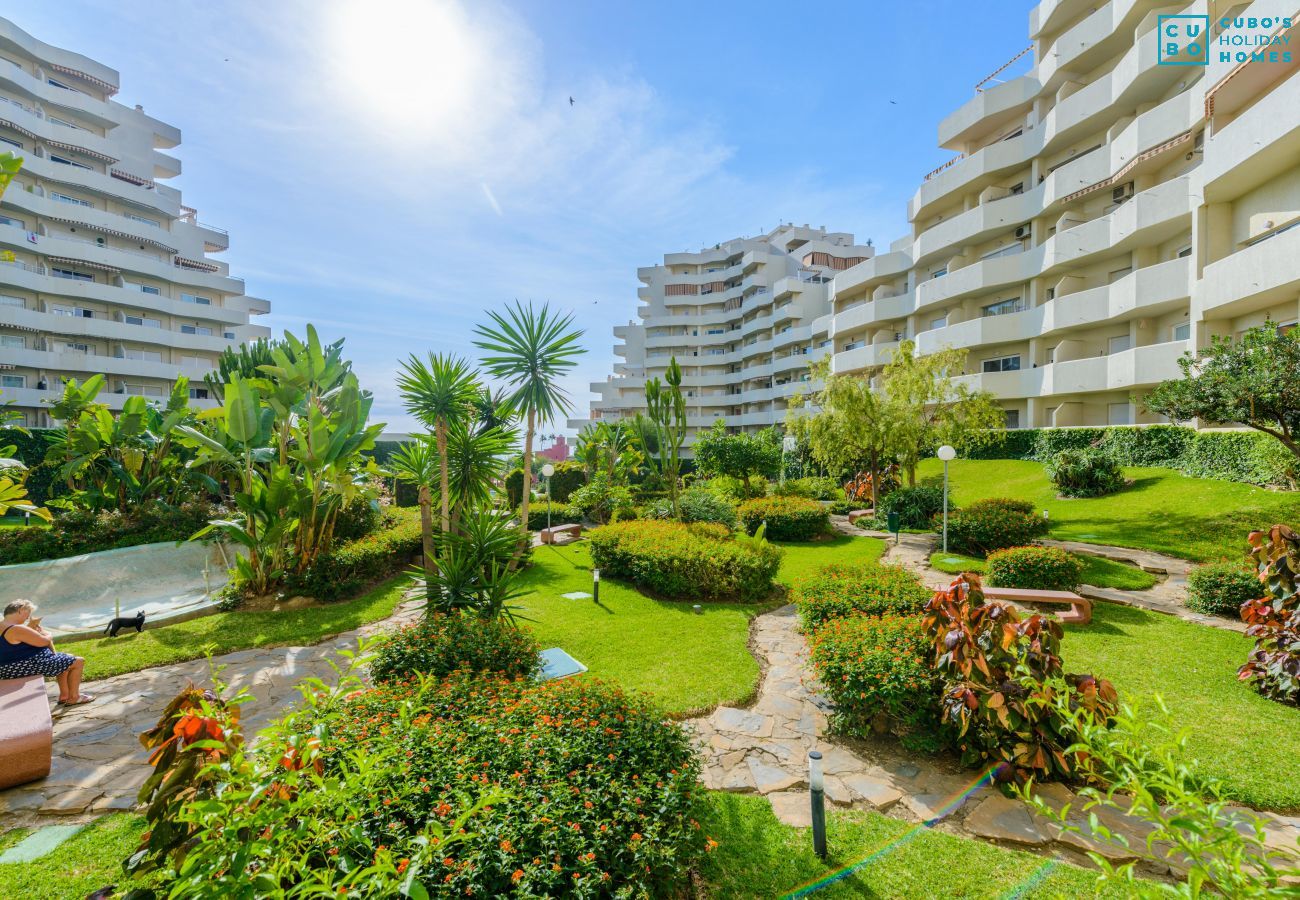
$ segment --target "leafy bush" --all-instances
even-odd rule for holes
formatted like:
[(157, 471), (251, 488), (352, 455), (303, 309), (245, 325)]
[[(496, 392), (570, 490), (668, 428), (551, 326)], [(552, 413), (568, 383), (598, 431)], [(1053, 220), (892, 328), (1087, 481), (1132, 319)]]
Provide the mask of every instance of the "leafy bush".
[(644, 520), (614, 524), (593, 530), (588, 536), (593, 565), (607, 575), (624, 578), (659, 595), (677, 599), (727, 600), (755, 601), (769, 594), (782, 554), (781, 549), (763, 541), (733, 539), (725, 526), (701, 523), (691, 525), (667, 521)]
[(1255, 574), (1240, 563), (1220, 562), (1199, 566), (1190, 572), (1187, 579), (1188, 587), (1186, 605), (1195, 611), (1235, 618), (1239, 617), (1243, 605), (1264, 595), (1266, 591)]
[[(547, 527), (549, 509), (550, 521), (552, 525), (565, 524), (582, 521), (582, 515), (572, 510), (568, 504), (556, 501), (549, 503), (543, 500), (530, 503), (527, 527), (531, 531), (538, 531)], [(522, 506), (516, 512), (516, 519), (521, 514)]]
[(829, 511), (816, 501), (798, 497), (755, 498), (745, 502), (738, 507), (738, 515), (747, 533), (752, 534), (766, 521), (766, 536), (771, 540), (802, 541), (811, 540), (826, 532), (829, 527)]
[(387, 491), (382, 481), (375, 478), (373, 486), (379, 495), (377, 499), (360, 496), (342, 506), (335, 520), (332, 538), (334, 542), (339, 543), (357, 539), (383, 527), (389, 527), (395, 522), (386, 516)]
[(1045, 471), (1049, 479), (1054, 483), (1061, 494), (1067, 497), (1097, 497), (1113, 493), (1121, 489), (1125, 483), (1121, 467), (1111, 458), (1098, 450), (1064, 450), (1052, 457), (1045, 465)]
[(675, 896), (709, 842), (699, 826), (699, 768), (687, 733), (645, 702), (586, 678), (539, 684), (457, 674), (446, 679), (385, 683), (367, 690), (352, 679), (333, 692), (313, 692), (305, 707), (261, 735), (253, 752), (239, 753), (240, 725), (235, 717), (180, 714), (159, 725), (165, 735), (217, 736), (212, 743), (185, 742), (162, 774), (182, 776), (210, 760), (195, 788), (174, 805), (159, 794), (136, 868), (160, 868), (170, 896), (336, 896), (395, 897), (464, 896)]
[[(678, 496), (678, 505), (681, 521), (689, 523), (701, 522), (721, 524), (734, 531), (737, 521), (736, 503), (729, 498), (710, 491), (706, 486), (696, 484)], [(672, 518), (672, 508), (670, 500), (662, 498), (652, 503), (647, 509), (647, 518), (668, 519)]]
[(1026, 546), (995, 551), (989, 555), (986, 564), (986, 572), (989, 583), (993, 586), (1042, 590), (1072, 591), (1080, 582), (1083, 565), (1077, 558), (1061, 549), (1052, 547)]
[(588, 482), (586, 471), (582, 464), (570, 461), (560, 463), (555, 466), (555, 471), (549, 480), (549, 488), (550, 498), (553, 502), (562, 503), (567, 502), (574, 491)]
[(1027, 545), (1048, 531), (1048, 522), (1037, 514), (1031, 502), (1007, 498), (991, 498), (973, 503), (966, 507), (949, 513), (949, 547), (953, 552), (975, 556), (983, 556), (1000, 549)]
[(605, 473), (598, 473), (590, 482), (574, 490), (569, 499), (569, 513), (575, 521), (590, 520), (602, 524), (621, 519), (633, 518), (635, 514), (635, 505), (630, 490), (624, 486), (612, 484)]
[(458, 670), (497, 673), (509, 679), (534, 677), (540, 669), (540, 647), (530, 632), (516, 627), (504, 619), (485, 619), (472, 615), (453, 613), (429, 616), (381, 639), (370, 665), (371, 676), (378, 682), (406, 678), (418, 674), (444, 677)]
[(331, 601), (354, 596), (370, 584), (398, 574), (419, 557), (422, 546), (418, 509), (403, 508), (392, 511), (392, 525), (355, 540), (336, 545), (332, 550), (319, 556), (305, 572), (287, 575), (283, 588), (286, 593), (305, 595), (323, 601)]
[(847, 515), (859, 508), (859, 504), (847, 499), (838, 499), (831, 503), (828, 508), (829, 512), (833, 515)]
[(794, 598), (804, 627), (812, 633), (828, 622), (841, 618), (859, 616), (913, 615), (922, 611), (931, 594), (914, 575), (900, 566), (867, 563), (827, 566), (796, 584)]
[(860, 616), (831, 621), (812, 635), (810, 642), (812, 667), (835, 706), (833, 725), (838, 732), (860, 737), (888, 731), (897, 734), (908, 749), (935, 750), (943, 746), (938, 678), (931, 661), (929, 642), (918, 617), (889, 616), (884, 617)]
[(879, 500), (875, 519), (880, 523), (887, 523), (888, 513), (896, 511), (900, 516), (900, 528), (907, 530), (923, 530), (933, 527), (935, 516), (942, 513), (943, 505), (943, 488), (930, 485), (920, 485), (913, 487), (898, 487)]
[[(505, 487), (509, 508), (517, 508), (522, 504), (523, 481), (523, 468), (515, 468), (507, 475), (505, 481)], [(532, 484), (533, 490), (537, 489), (535, 479)]]
[(207, 525), (210, 518), (224, 514), (224, 510), (201, 501), (192, 501), (176, 507), (157, 502), (150, 502), (134, 508), (128, 515), (110, 510), (97, 513), (84, 510), (70, 510), (58, 513), (50, 526), (0, 530), (0, 564), (5, 565), (40, 561), (154, 543), (186, 540)]
[(1267, 532), (1252, 532), (1248, 539), (1260, 581), (1267, 589), (1266, 596), (1244, 604), (1240, 614), (1248, 626), (1246, 634), (1256, 638), (1256, 644), (1247, 661), (1238, 671), (1238, 679), (1251, 681), (1258, 692), (1273, 700), (1300, 706), (1300, 559), (1300, 535), (1287, 526), (1276, 525)]
[(706, 481), (698, 482), (717, 495), (737, 502), (765, 496), (767, 492), (767, 484), (765, 480), (759, 479), (751, 480), (748, 486), (739, 478), (724, 475), (710, 478)]
[(1064, 631), (1057, 620), (1036, 614), (1024, 619), (1009, 604), (985, 602), (978, 575), (962, 575), (947, 590), (938, 592), (927, 606), (923, 624), (932, 644), (934, 665), (944, 682), (943, 721), (955, 727), (963, 764), (982, 768), (999, 763), (998, 780), (1086, 779), (1090, 772), (1086, 755), (1070, 750), (1074, 740), (1071, 722), (1061, 716), (1050, 703), (1052, 698), (1063, 686), (1070, 694), (1069, 708), (1084, 710), (1102, 722), (1117, 712), (1117, 695), (1109, 681), (1089, 675), (1064, 675), (1058, 648)]
[(1271, 436), (1257, 432), (1222, 431), (1218, 432), (1195, 432), (1191, 438), (1177, 468), (1189, 476), (1244, 482), (1265, 486), (1283, 485), (1291, 486), (1295, 485), (1297, 460), (1281, 443)]
[(837, 480), (826, 476), (808, 476), (803, 478), (793, 479), (788, 479), (783, 483), (777, 483), (772, 486), (772, 494), (779, 496), (798, 496), (821, 501), (831, 501), (843, 499), (844, 493)]

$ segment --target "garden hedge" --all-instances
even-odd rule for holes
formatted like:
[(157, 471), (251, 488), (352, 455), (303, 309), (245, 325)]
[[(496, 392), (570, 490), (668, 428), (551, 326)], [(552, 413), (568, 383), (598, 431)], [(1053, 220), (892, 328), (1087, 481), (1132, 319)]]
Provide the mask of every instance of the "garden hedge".
[(286, 576), (283, 590), (290, 595), (301, 594), (323, 601), (346, 599), (373, 583), (400, 573), (418, 559), (422, 544), (418, 509), (391, 510), (392, 523), (360, 538), (339, 544), (329, 552), (320, 556), (304, 573)]
[(116, 511), (94, 512), (75, 510), (57, 512), (53, 524), (47, 527), (34, 526), (0, 531), (0, 565), (27, 563), (154, 543), (185, 540), (208, 524), (209, 519), (225, 516), (225, 509), (196, 501), (174, 507), (155, 502), (135, 507), (128, 516)]
[(1239, 619), (1242, 604), (1261, 598), (1267, 593), (1255, 572), (1243, 563), (1235, 562), (1219, 562), (1196, 567), (1188, 575), (1187, 607), (1199, 612)]
[(999, 550), (989, 554), (986, 565), (986, 575), (990, 586), (1043, 590), (1072, 591), (1080, 582), (1083, 565), (1076, 557), (1056, 547), (1025, 546)]
[[(531, 531), (539, 531), (547, 527), (549, 507), (550, 525), (558, 525), (579, 522), (583, 519), (580, 511), (571, 510), (567, 503), (562, 503), (557, 500), (549, 504), (545, 500), (530, 502), (527, 527)], [(517, 508), (516, 513), (516, 519), (520, 516), (521, 508)]]
[(829, 621), (853, 616), (916, 615), (923, 609), (931, 594), (913, 574), (900, 566), (866, 563), (826, 566), (795, 585), (793, 596), (805, 629), (814, 631)]
[(689, 525), (671, 521), (636, 520), (599, 527), (588, 534), (592, 563), (606, 575), (623, 578), (664, 597), (686, 600), (730, 600), (755, 601), (769, 595), (783, 551), (769, 543), (734, 539), (725, 526), (701, 523)]
[(540, 647), (529, 631), (517, 627), (503, 618), (483, 619), (471, 614), (454, 613), (431, 615), (382, 638), (370, 666), (370, 673), (376, 682), (407, 678), (417, 674), (443, 677), (459, 670), (474, 672), (493, 672), (510, 679), (534, 677), (541, 668)]
[(1189, 476), (1254, 484), (1262, 486), (1292, 486), (1300, 473), (1300, 463), (1275, 438), (1256, 431), (1197, 431), (1188, 427), (1171, 425), (1022, 429), (1003, 432), (999, 440), (967, 451), (965, 455), (972, 459), (1024, 459), (1044, 462), (1063, 450), (1096, 447), (1122, 466), (1155, 466), (1175, 469)]
[(740, 504), (737, 511), (742, 524), (748, 534), (753, 534), (766, 521), (766, 537), (771, 540), (796, 541), (809, 541), (825, 533), (829, 528), (829, 510), (815, 500), (794, 496), (775, 496), (749, 500)]

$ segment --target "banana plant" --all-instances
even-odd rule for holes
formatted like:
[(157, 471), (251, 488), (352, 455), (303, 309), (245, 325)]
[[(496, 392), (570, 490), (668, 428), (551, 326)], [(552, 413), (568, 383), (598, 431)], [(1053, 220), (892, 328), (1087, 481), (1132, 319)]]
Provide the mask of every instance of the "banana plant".
[[(52, 517), (50, 512), (36, 504), (29, 498), (25, 485), (28, 470), (25, 464), (13, 456), (17, 451), (16, 445), (0, 445), (0, 516), (6, 515), (11, 510), (32, 514), (50, 522)], [(21, 415), (4, 405), (0, 405), (0, 426), (12, 427), (21, 433), (27, 434), (26, 429), (19, 426), (10, 426), (6, 424), (16, 420)]]

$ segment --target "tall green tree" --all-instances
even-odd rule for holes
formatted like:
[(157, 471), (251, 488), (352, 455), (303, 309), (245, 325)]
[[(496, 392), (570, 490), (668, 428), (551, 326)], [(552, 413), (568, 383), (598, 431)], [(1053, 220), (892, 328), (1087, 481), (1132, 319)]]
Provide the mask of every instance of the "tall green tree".
[(745, 495), (749, 496), (750, 478), (756, 475), (767, 479), (779, 474), (781, 463), (781, 438), (771, 430), (766, 433), (754, 434), (748, 433), (728, 434), (724, 419), (717, 419), (709, 430), (698, 435), (693, 447), (697, 470), (706, 475), (721, 475), (740, 479), (744, 485)]
[(490, 310), (491, 324), (477, 326), (475, 344), (487, 353), (481, 361), (486, 371), (506, 384), (508, 406), (525, 417), (523, 477), (520, 517), (521, 552), (526, 542), (532, 475), (533, 445), (537, 427), (569, 412), (570, 400), (558, 382), (572, 369), (583, 349), (578, 342), (584, 331), (572, 328), (573, 314), (559, 315), (544, 303), (539, 310), (530, 303), (527, 307), (517, 301), (502, 314)]
[(1207, 423), (1222, 424), (1237, 423), (1274, 437), (1294, 455), (1300, 458), (1300, 330), (1291, 329), (1283, 334), (1273, 323), (1248, 329), (1238, 341), (1230, 337), (1213, 337), (1210, 345), (1195, 354), (1187, 353), (1178, 361), (1184, 377), (1163, 382), (1148, 394), (1143, 401), (1145, 408), (1177, 422), (1199, 419)]
[(896, 437), (899, 462), (907, 472), (909, 484), (915, 485), (916, 467), (922, 454), (946, 443), (965, 449), (998, 440), (1005, 425), (1005, 414), (990, 391), (972, 389), (969, 385), (955, 381), (951, 373), (963, 373), (968, 351), (947, 347), (921, 357), (914, 354), (914, 342), (904, 340), (880, 373), (881, 388)]
[(662, 382), (657, 376), (645, 384), (645, 395), (648, 421), (652, 424), (658, 449), (661, 474), (668, 480), (673, 517), (679, 516), (678, 501), (681, 454), (687, 431), (687, 421), (685, 400), (681, 390), (682, 378), (681, 368), (673, 355)]
[(435, 559), (434, 540), (432, 522), (432, 486), (440, 468), (440, 459), (433, 441), (426, 435), (416, 435), (412, 440), (403, 442), (388, 460), (388, 465), (398, 479), (417, 486), (417, 502), (421, 523), (422, 553), (422, 565), (427, 577), (433, 570)]
[(476, 374), (464, 359), (430, 353), (425, 361), (413, 355), (402, 365), (397, 382), (399, 392), (409, 413), (434, 433), (439, 462), (440, 529), (445, 535), (450, 529), (450, 509), (449, 468), (447, 448), (449, 431), (454, 427), (468, 427), (469, 420), (477, 411), (482, 389)]

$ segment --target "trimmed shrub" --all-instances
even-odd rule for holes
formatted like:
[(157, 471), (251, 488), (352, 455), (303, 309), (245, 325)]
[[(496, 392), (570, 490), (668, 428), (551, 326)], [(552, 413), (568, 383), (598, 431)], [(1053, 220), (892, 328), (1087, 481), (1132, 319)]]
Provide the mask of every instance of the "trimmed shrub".
[[(550, 498), (553, 502), (562, 503), (568, 501), (573, 491), (589, 482), (585, 468), (582, 464), (572, 461), (559, 463), (555, 468), (555, 473), (551, 476), (549, 486)], [(545, 483), (545, 479), (538, 478), (540, 482)]]
[[(721, 524), (730, 530), (734, 530), (737, 522), (736, 503), (727, 497), (716, 494), (703, 485), (695, 485), (680, 494), (678, 498), (678, 504), (681, 521), (688, 523), (700, 522)], [(662, 497), (647, 507), (647, 518), (672, 519), (671, 500)]]
[(879, 618), (867, 616), (834, 620), (813, 634), (810, 640), (811, 663), (817, 676), (835, 706), (832, 724), (838, 732), (859, 737), (893, 731), (907, 749), (935, 751), (946, 743), (938, 700), (940, 683), (931, 660), (929, 641), (918, 616), (890, 616)]
[(1045, 463), (1045, 472), (1061, 494), (1067, 497), (1097, 497), (1113, 493), (1121, 489), (1125, 483), (1121, 468), (1112, 458), (1097, 450), (1062, 450)]
[(444, 677), (458, 670), (496, 673), (510, 679), (534, 677), (540, 670), (540, 647), (530, 631), (516, 627), (504, 619), (485, 619), (472, 615), (455, 613), (432, 615), (383, 638), (370, 665), (371, 676), (378, 682), (407, 678), (416, 674)]
[(1254, 572), (1241, 563), (1229, 562), (1219, 562), (1196, 567), (1188, 575), (1187, 607), (1199, 612), (1235, 618), (1239, 618), (1242, 605), (1265, 596), (1267, 592)]
[(843, 499), (843, 491), (836, 479), (824, 476), (808, 476), (802, 478), (788, 479), (783, 483), (772, 484), (771, 493), (777, 496), (798, 496), (821, 501), (831, 501)]
[[(572, 510), (568, 504), (554, 501), (549, 504), (544, 500), (530, 503), (527, 527), (531, 531), (538, 531), (547, 527), (548, 508), (550, 515), (550, 524), (557, 525), (578, 522), (582, 520), (581, 514)], [(521, 516), (522, 507), (516, 509), (516, 520)]]
[(859, 504), (846, 499), (838, 499), (831, 503), (828, 508), (831, 514), (836, 515), (847, 515), (859, 508)]
[[(516, 468), (507, 475), (504, 483), (509, 507), (513, 509), (518, 507), (522, 504), (523, 481), (523, 468)], [(534, 481), (534, 490), (536, 490)]]
[(355, 498), (340, 509), (334, 523), (333, 540), (338, 543), (357, 539), (380, 528), (391, 526), (395, 521), (386, 517), (386, 509), (383, 501), (387, 501), (387, 491), (382, 480), (377, 479), (371, 484), (379, 490), (381, 499), (372, 500), (362, 497)]
[(154, 543), (185, 540), (206, 526), (210, 518), (222, 518), (225, 510), (200, 501), (192, 501), (176, 507), (154, 502), (138, 506), (125, 515), (116, 511), (93, 512), (84, 510), (56, 511), (53, 523), (47, 527), (35, 526), (0, 530), (0, 565), (26, 563)]
[(670, 521), (641, 520), (614, 524), (593, 530), (588, 536), (593, 565), (609, 576), (624, 578), (654, 593), (673, 599), (729, 600), (755, 601), (770, 594), (783, 551), (769, 543), (734, 539), (724, 525), (702, 523), (689, 525)]
[(749, 499), (764, 497), (767, 493), (767, 483), (765, 479), (759, 478), (751, 478), (748, 489), (740, 478), (729, 476), (717, 476), (695, 484), (705, 486), (709, 490), (720, 496), (739, 502)]
[(1297, 460), (1281, 443), (1271, 436), (1252, 431), (1248, 432), (1201, 432), (1193, 434), (1179, 468), (1190, 476), (1243, 482), (1266, 486), (1277, 485), (1295, 485)]
[(919, 613), (932, 595), (913, 574), (900, 566), (866, 563), (827, 566), (796, 584), (793, 596), (805, 628), (812, 633), (828, 622), (845, 617), (864, 616), (909, 615)]
[(285, 580), (283, 589), (286, 594), (302, 594), (323, 601), (347, 599), (369, 585), (403, 572), (421, 553), (421, 531), (418, 509), (403, 508), (393, 511), (393, 524), (358, 539), (337, 545), (330, 552), (323, 554), (303, 573), (290, 573)]
[(752, 534), (766, 521), (766, 538), (773, 540), (796, 541), (809, 541), (829, 530), (829, 511), (817, 501), (798, 497), (769, 497), (750, 500), (741, 504), (738, 509), (740, 520), (747, 533)]
[(1078, 559), (1065, 551), (1055, 547), (1025, 546), (995, 551), (988, 556), (985, 570), (989, 584), (1001, 587), (1047, 590), (1072, 591), (1080, 582), (1083, 565)]
[(900, 528), (907, 530), (920, 530), (932, 528), (935, 515), (941, 514), (943, 506), (943, 488), (926, 484), (913, 487), (900, 487), (881, 497), (876, 513), (877, 523), (886, 523), (889, 512), (897, 511), (900, 516)]
[(630, 491), (627, 487), (611, 483), (605, 473), (598, 473), (590, 482), (574, 490), (569, 499), (569, 513), (575, 521), (591, 520), (600, 524), (636, 517), (635, 505)]
[(988, 498), (971, 504), (955, 512), (950, 510), (948, 532), (950, 550), (955, 553), (974, 556), (985, 556), (1000, 549), (1027, 545), (1048, 531), (1048, 522), (1039, 515), (1029, 501), (1006, 498)]
[(1195, 433), (1188, 428), (1170, 425), (1151, 425), (1147, 426), (1110, 427), (1106, 429), (1099, 448), (1122, 466), (1155, 466), (1178, 468)]

